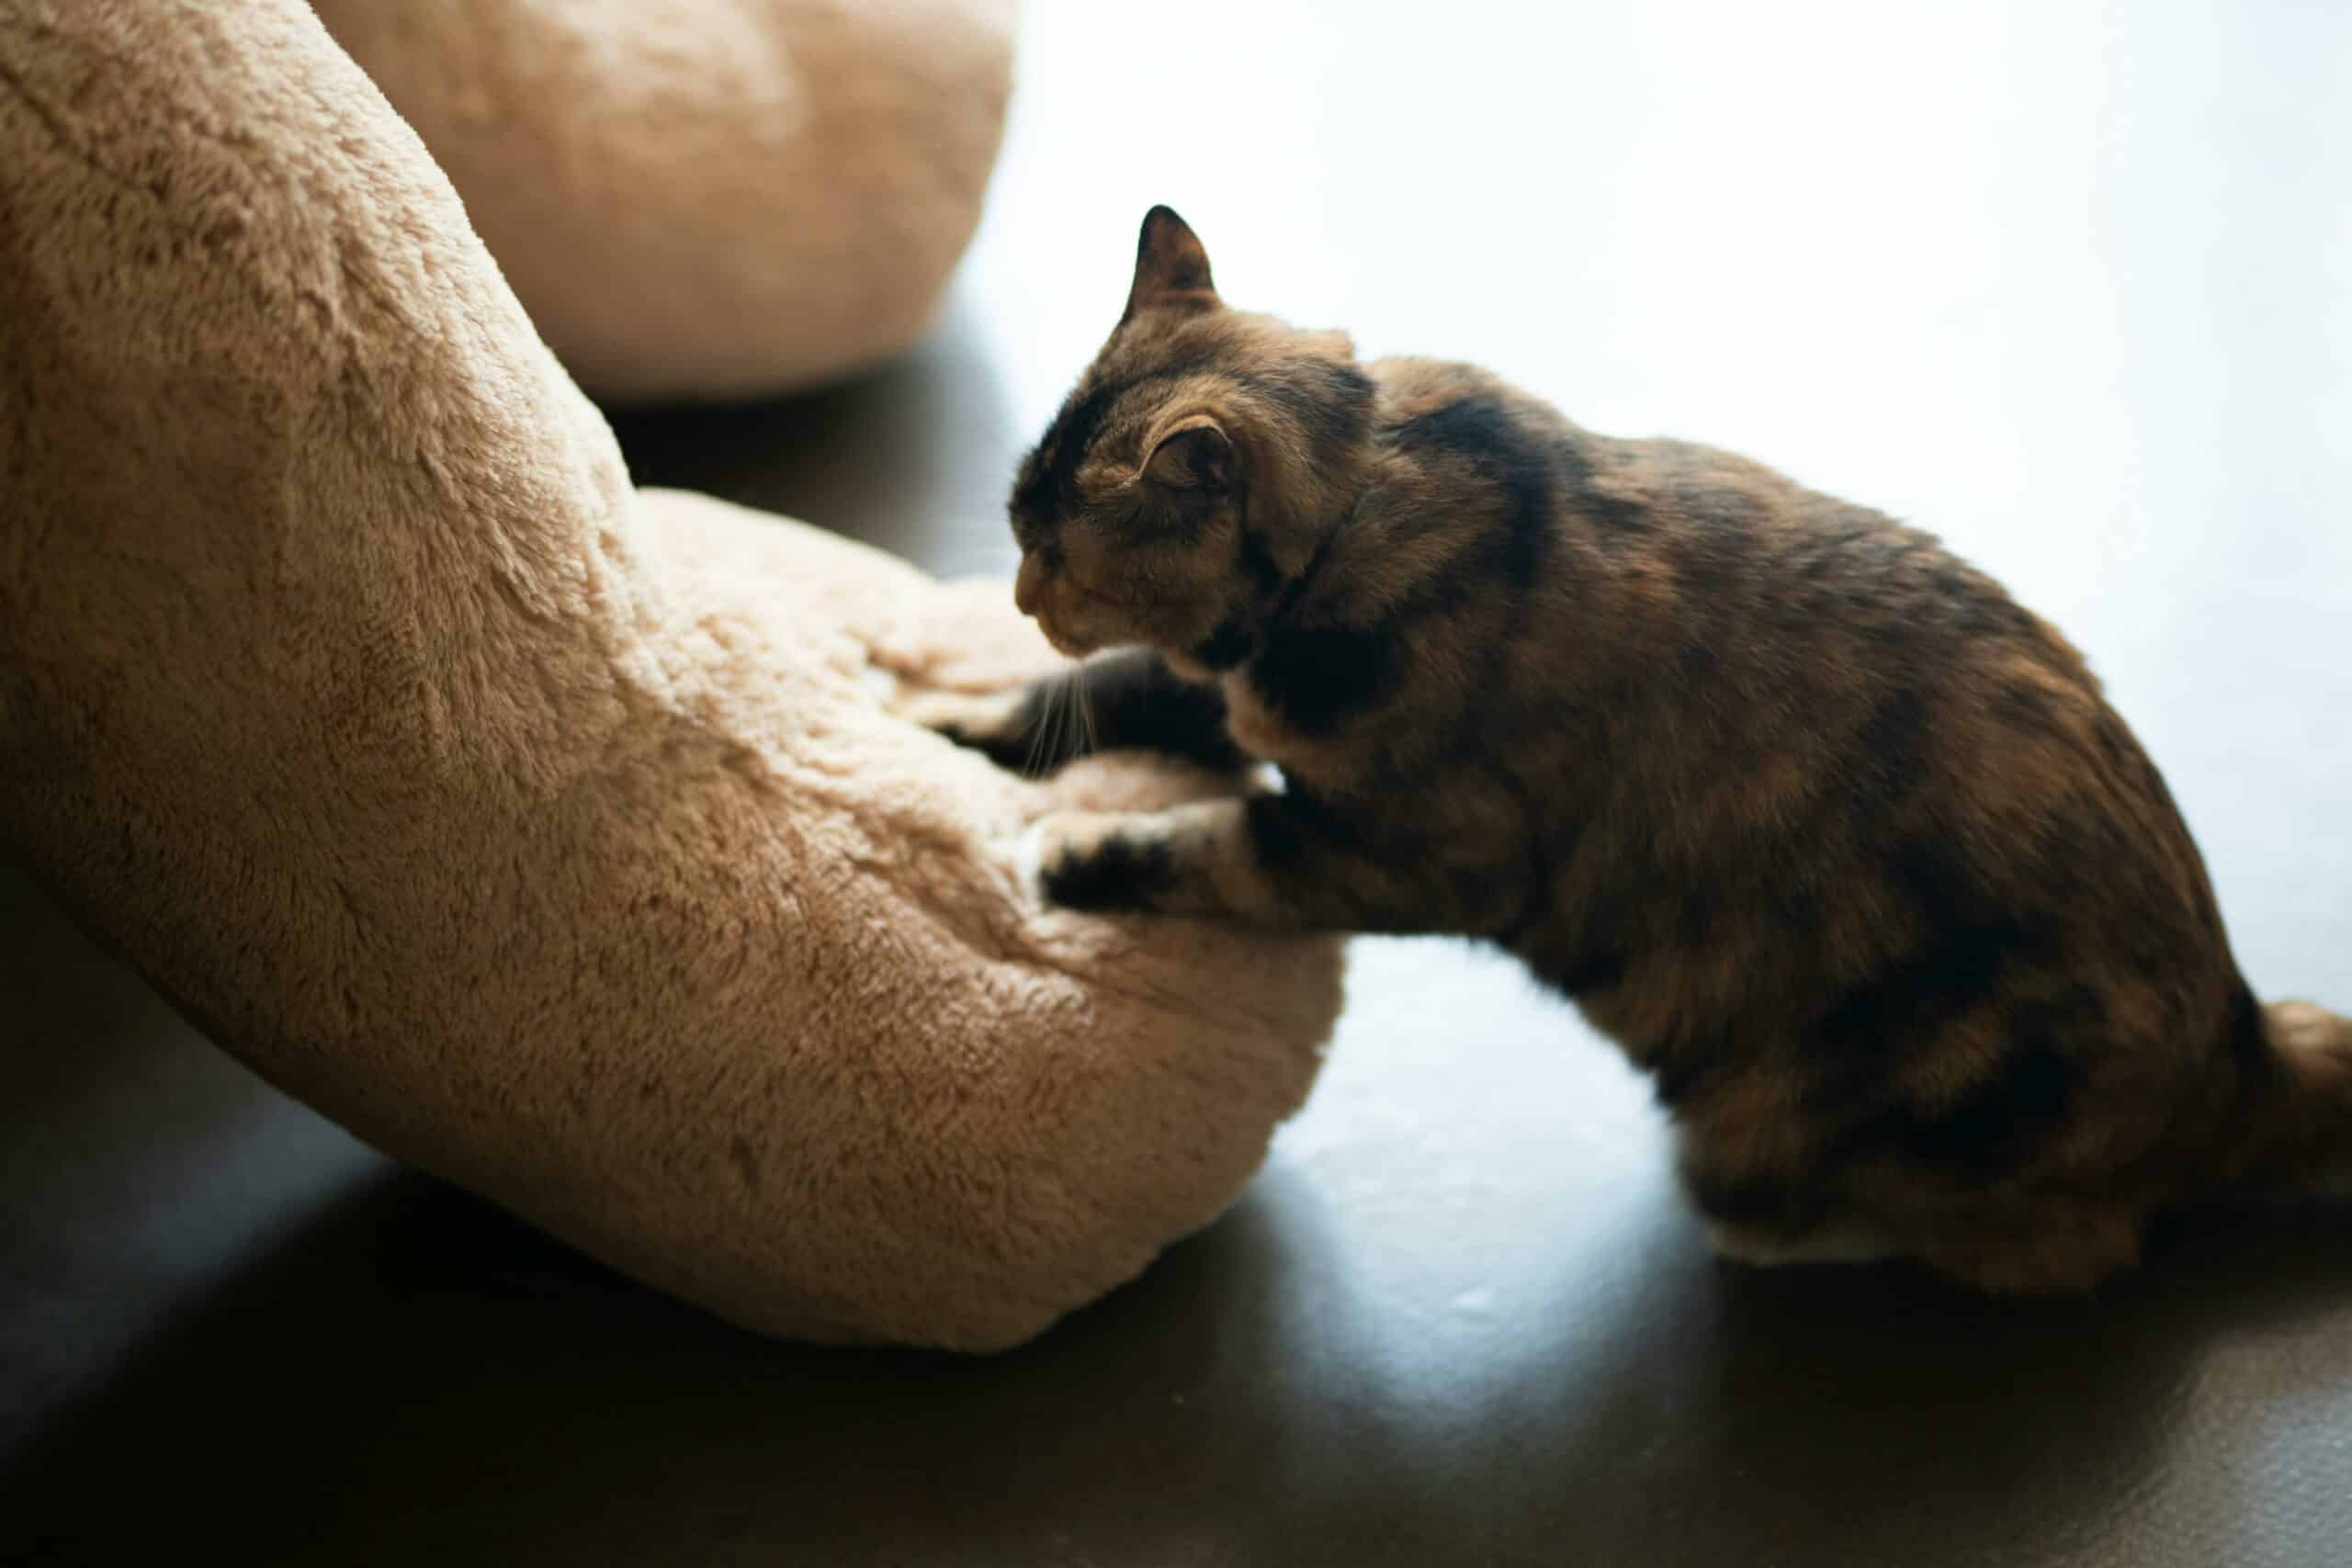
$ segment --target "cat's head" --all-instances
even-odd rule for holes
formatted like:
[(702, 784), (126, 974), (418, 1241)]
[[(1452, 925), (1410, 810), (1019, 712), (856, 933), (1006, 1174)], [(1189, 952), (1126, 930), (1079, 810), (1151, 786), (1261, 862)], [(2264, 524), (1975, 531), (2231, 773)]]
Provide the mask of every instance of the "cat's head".
[(1119, 323), (1019, 471), (1009, 509), (1023, 557), (1016, 599), (1060, 650), (1076, 656), (1112, 645), (1148, 644), (1184, 663), (1224, 668), (1301, 572), (1354, 491), (1366, 450), (1373, 390), (1344, 333), (1298, 331), (1269, 317), (1229, 310), (1217, 295), (1202, 242), (1173, 210), (1157, 206), (1144, 218), (1129, 299)]

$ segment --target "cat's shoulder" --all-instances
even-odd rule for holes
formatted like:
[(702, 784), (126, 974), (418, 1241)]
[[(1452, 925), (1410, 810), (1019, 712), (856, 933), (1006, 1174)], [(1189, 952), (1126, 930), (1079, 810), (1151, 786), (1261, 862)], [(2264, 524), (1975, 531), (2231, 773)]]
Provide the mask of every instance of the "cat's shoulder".
[(1392, 429), (1466, 403), (1485, 403), (1519, 418), (1549, 408), (1496, 373), (1468, 362), (1416, 356), (1392, 356), (1368, 361), (1363, 368), (1374, 383), (1376, 423)]

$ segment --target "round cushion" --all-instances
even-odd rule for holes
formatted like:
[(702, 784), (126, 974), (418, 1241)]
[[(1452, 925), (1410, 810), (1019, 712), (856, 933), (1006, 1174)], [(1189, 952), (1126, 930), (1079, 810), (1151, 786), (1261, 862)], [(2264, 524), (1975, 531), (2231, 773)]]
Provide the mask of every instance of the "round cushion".
[(314, 0), (317, 15), (414, 129), (457, 187), (473, 223), (546, 341), (589, 392), (610, 400), (737, 398), (803, 388), (901, 353), (925, 330), (975, 225), (1001, 134), (1011, 72), (1012, 0)]
[(1311, 1081), (1339, 998), (1337, 946), (1179, 921), (1107, 921), (1042, 908), (1015, 868), (1020, 834), (1049, 808), (1150, 806), (1213, 786), (1135, 759), (1107, 759), (1035, 785), (891, 716), (888, 690), (1011, 682), (1044, 657), (1002, 591), (947, 588), (869, 548), (700, 497), (633, 491), (605, 423), (542, 346), (426, 152), (298, 0), (140, 0), (0, 26), (0, 840), (226, 1049), (379, 1147), (485, 1194), (599, 1258), (745, 1325), (783, 1335), (987, 1348), (1014, 1343), (1126, 1278), (1233, 1199)]

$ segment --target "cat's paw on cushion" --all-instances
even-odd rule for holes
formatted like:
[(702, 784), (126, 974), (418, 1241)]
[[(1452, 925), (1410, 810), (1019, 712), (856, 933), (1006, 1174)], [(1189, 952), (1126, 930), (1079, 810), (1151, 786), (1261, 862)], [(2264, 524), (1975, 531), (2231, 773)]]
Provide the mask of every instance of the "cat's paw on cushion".
[(1039, 825), (1036, 881), (1045, 900), (1059, 907), (1094, 911), (1148, 910), (1157, 908), (1176, 884), (1175, 844), (1163, 818), (1152, 814), (1063, 813), (1046, 818)]
[(919, 690), (897, 694), (885, 705), (894, 716), (913, 723), (961, 746), (981, 751), (1001, 765), (1018, 768), (1031, 741), (1031, 728), (1023, 724), (1022, 690), (1015, 688), (1005, 692), (979, 693), (947, 690)]

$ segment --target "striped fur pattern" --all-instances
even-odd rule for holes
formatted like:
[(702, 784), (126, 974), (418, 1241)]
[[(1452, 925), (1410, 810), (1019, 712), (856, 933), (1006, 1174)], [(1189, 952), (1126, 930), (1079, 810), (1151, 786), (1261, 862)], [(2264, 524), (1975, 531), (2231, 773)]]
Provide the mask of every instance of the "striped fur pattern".
[(2136, 1259), (2152, 1215), (2227, 1191), (2315, 1186), (2352, 1161), (2352, 1026), (2311, 1006), (2258, 1006), (2234, 964), (2202, 861), (2159, 774), (2068, 641), (1927, 536), (1705, 446), (1599, 436), (1478, 368), (1412, 358), (1359, 363), (1349, 340), (1225, 307), (1198, 240), (1171, 211), (1147, 217), (1126, 314), (1020, 472), (1010, 510), (1023, 558), (1016, 595), (1063, 652), (1124, 649), (1084, 666), (1096, 728), (1040, 739), (1074, 677), (929, 716), (1008, 763), (1056, 764), (1092, 746), (1150, 746), (1217, 768), (1275, 763), (1282, 785), (1154, 816), (1055, 819), (1042, 868), (1045, 894), (1063, 905), (1360, 931), (1461, 933), (1507, 947), (1647, 1069), (1676, 1122), (1684, 1182), (1724, 1253), (1762, 1262), (1902, 1254), (1990, 1290), (2084, 1288)]

